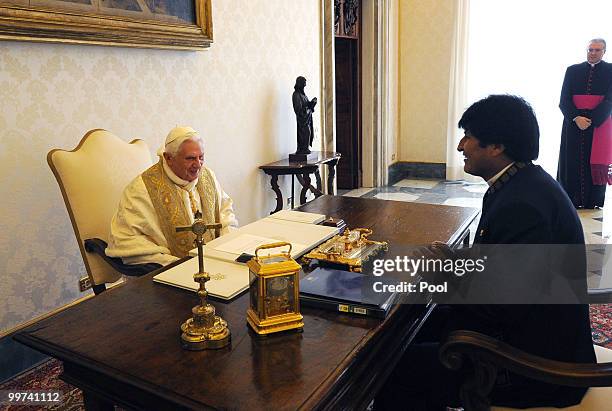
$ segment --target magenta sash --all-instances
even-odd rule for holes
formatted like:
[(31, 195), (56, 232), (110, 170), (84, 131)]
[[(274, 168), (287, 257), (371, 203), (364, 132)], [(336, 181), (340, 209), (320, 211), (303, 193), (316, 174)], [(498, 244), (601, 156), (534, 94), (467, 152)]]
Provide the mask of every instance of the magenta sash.
[[(594, 185), (612, 185), (612, 176), (611, 172), (612, 160), (612, 117), (609, 116), (599, 127), (595, 127), (593, 131), (593, 137), (590, 160), (592, 180)], [(574, 105), (579, 109), (594, 109), (605, 97), (601, 95), (574, 95), (573, 98)]]

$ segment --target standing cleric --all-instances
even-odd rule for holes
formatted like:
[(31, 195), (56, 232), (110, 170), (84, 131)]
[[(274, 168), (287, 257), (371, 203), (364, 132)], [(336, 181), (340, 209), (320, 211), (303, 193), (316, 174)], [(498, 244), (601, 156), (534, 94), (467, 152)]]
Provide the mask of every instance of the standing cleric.
[(612, 65), (602, 60), (606, 50), (606, 41), (598, 38), (590, 41), (587, 52), (587, 61), (567, 68), (562, 88), (559, 105), (564, 117), (561, 139), (557, 179), (567, 193), (576, 208), (590, 208), (603, 207), (604, 203), (606, 185), (612, 185), (612, 117)]

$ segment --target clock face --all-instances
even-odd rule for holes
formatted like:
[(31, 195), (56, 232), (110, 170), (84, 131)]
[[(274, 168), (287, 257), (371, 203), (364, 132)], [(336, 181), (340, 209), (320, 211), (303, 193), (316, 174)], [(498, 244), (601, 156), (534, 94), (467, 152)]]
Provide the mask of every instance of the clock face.
[(293, 289), (294, 283), (292, 278), (287, 276), (281, 276), (272, 278), (266, 280), (266, 292), (265, 305), (267, 317), (286, 314), (295, 310), (294, 305), (294, 291)]
[(288, 284), (288, 279), (285, 277), (276, 277), (269, 280), (270, 287), (272, 291), (277, 292), (282, 291), (286, 289)]

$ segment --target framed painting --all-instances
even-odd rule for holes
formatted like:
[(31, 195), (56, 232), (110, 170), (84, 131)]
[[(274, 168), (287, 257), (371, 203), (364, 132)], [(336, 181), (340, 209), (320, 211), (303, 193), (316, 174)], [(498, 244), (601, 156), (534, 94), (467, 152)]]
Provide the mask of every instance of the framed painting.
[(149, 48), (191, 49), (196, 50), (209, 47), (213, 40), (212, 31), (211, 0), (0, 0), (0, 39), (87, 44)]

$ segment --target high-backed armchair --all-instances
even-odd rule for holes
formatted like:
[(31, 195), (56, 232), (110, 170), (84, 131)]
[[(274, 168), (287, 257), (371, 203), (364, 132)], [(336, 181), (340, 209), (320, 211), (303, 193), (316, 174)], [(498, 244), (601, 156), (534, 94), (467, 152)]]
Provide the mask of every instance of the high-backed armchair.
[(86, 269), (96, 295), (105, 290), (105, 283), (111, 283), (121, 279), (121, 274), (132, 275), (141, 275), (155, 268), (145, 264), (138, 266), (124, 266), (120, 259), (112, 259), (105, 256), (104, 250), (108, 241), (111, 220), (117, 208), (122, 192), (129, 182), (152, 164), (148, 147), (144, 141), (137, 140), (127, 143), (104, 129), (95, 129), (86, 133), (77, 146), (71, 151), (56, 149), (50, 151), (47, 156), (48, 163), (59, 185), (77, 240)]

